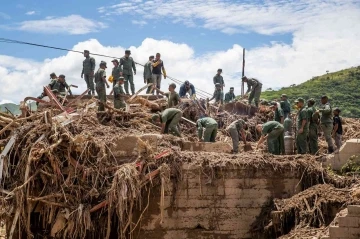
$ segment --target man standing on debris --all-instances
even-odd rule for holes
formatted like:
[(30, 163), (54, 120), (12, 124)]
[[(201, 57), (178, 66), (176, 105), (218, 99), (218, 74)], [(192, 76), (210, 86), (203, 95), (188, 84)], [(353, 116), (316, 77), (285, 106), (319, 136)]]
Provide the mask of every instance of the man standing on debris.
[[(160, 89), (161, 87), (161, 70), (163, 74), (165, 80), (167, 76), (163, 61), (159, 58), (161, 57), (160, 53), (156, 53), (156, 57), (152, 64), (153, 69), (152, 70), (152, 75), (153, 83), (157, 89)], [(159, 91), (157, 90), (156, 94), (159, 95)]]
[(254, 98), (254, 101), (257, 108), (259, 106), (260, 98), (262, 87), (262, 83), (258, 80), (254, 78), (247, 78), (246, 76), (242, 76), (242, 81), (247, 83), (247, 88), (248, 86), (247, 92), (244, 94), (247, 95), (250, 91), (249, 100), (248, 98), (249, 106)]
[(117, 59), (113, 59), (115, 60), (112, 60), (112, 62), (114, 66), (112, 70), (113, 87), (115, 86), (116, 82), (119, 78), (121, 75), (122, 77), (122, 70), (120, 66), (119, 65), (119, 61)]
[(169, 132), (175, 135), (175, 136), (182, 137), (178, 128), (178, 124), (182, 116), (182, 111), (178, 109), (174, 108), (169, 108), (160, 113), (154, 114), (152, 117), (152, 121), (155, 123), (161, 122), (161, 134), (168, 134)]
[(290, 113), (291, 109), (291, 105), (288, 99), (286, 94), (282, 94), (281, 96), (281, 100), (280, 105), (284, 113), (284, 118), (288, 118), (287, 117)]
[(113, 87), (114, 95), (114, 108), (117, 109), (124, 109), (126, 108), (126, 104), (125, 103), (124, 98), (126, 95), (124, 91), (122, 86), (124, 83), (124, 77), (121, 76), (115, 80), (115, 86)]
[(230, 87), (230, 91), (229, 92), (225, 94), (225, 98), (224, 102), (226, 103), (230, 103), (231, 102), (234, 100), (235, 100), (236, 97), (234, 93), (234, 87)]
[(217, 104), (221, 104), (222, 106), (223, 102), (223, 98), (224, 98), (223, 92), (221, 86), (221, 84), (220, 83), (216, 83), (215, 86), (216, 87), (213, 95), (212, 98), (207, 101), (211, 101), (211, 100), (215, 99), (215, 103)]
[(274, 121), (276, 121), (282, 124), (284, 123), (284, 113), (280, 106), (279, 108), (279, 103), (277, 102), (271, 102), (271, 106), (270, 106), (274, 112)]
[(333, 128), (332, 135), (335, 140), (335, 143), (337, 147), (337, 150), (340, 150), (340, 148), (342, 145), (342, 140), (341, 142), (343, 130), (342, 127), (342, 120), (340, 116), (339, 115), (341, 111), (339, 108), (335, 108), (333, 112), (334, 115), (333, 120)]
[(328, 97), (324, 94), (321, 98), (321, 104), (319, 108), (320, 108), (317, 112), (319, 113), (320, 111), (321, 115), (320, 121), (321, 123), (321, 127), (324, 133), (325, 138), (328, 145), (328, 152), (329, 154), (334, 152), (334, 146), (331, 135), (333, 128), (332, 109), (330, 104), (328, 101)]
[(298, 111), (296, 120), (297, 122), (296, 128), (297, 130), (296, 140), (297, 152), (299, 154), (306, 154), (307, 152), (307, 137), (308, 133), (307, 122), (308, 117), (306, 108), (304, 106), (304, 100), (303, 98), (299, 98), (295, 101)]
[(155, 93), (151, 90), (154, 89), (154, 83), (152, 79), (152, 72), (153, 68), (152, 66), (152, 62), (154, 58), (154, 56), (150, 56), (149, 59), (149, 61), (144, 65), (144, 69), (143, 76), (145, 85), (146, 84), (153, 83), (153, 85), (149, 86), (147, 89), (146, 94), (150, 94), (150, 93), (154, 94)]
[(65, 79), (65, 75), (61, 74), (58, 79), (58, 84), (57, 88), (59, 92), (59, 94), (64, 96), (65, 94), (66, 96), (66, 89), (71, 96), (72, 94), (71, 90)]
[(218, 123), (212, 118), (208, 117), (204, 117), (197, 120), (196, 124), (198, 133), (199, 141), (208, 142), (215, 142), (216, 134), (217, 136)]
[(269, 153), (276, 155), (284, 154), (285, 153), (284, 142), (284, 129), (283, 125), (278, 122), (274, 121), (269, 121), (261, 125), (262, 124), (260, 124), (256, 126), (256, 130), (260, 133), (261, 133), (261, 137), (256, 147), (257, 150), (265, 140), (267, 140), (268, 150)]
[(84, 77), (87, 87), (89, 90), (88, 94), (90, 95), (90, 94), (94, 95), (95, 94), (94, 89), (94, 77), (95, 63), (95, 59), (88, 54), (90, 54), (88, 50), (84, 50), (84, 55), (85, 59), (83, 62), (83, 67), (81, 75), (81, 79), (82, 78)]
[(165, 93), (159, 89), (157, 88), (156, 87), (157, 92), (161, 94), (166, 96), (168, 99), (168, 108), (171, 108), (178, 105), (180, 101), (180, 97), (178, 93), (175, 91), (176, 85), (175, 83), (171, 83), (168, 88), (169, 92)]
[(193, 84), (191, 84), (187, 79), (181, 86), (179, 92), (180, 97), (182, 98), (186, 97), (186, 94), (190, 94), (189, 95), (191, 99), (195, 99), (196, 95), (195, 88)]
[(106, 102), (106, 93), (105, 84), (108, 89), (109, 87), (109, 86), (106, 80), (106, 73), (105, 69), (107, 68), (106, 63), (107, 62), (101, 61), (100, 66), (100, 67), (98, 70), (95, 74), (96, 91), (98, 95), (99, 101), (100, 101), (98, 109), (100, 111), (104, 111), (105, 109), (104, 105)]
[(246, 144), (246, 133), (244, 129), (244, 128), (246, 125), (245, 121), (241, 119), (240, 119), (231, 123), (226, 129), (227, 131), (230, 135), (232, 139), (233, 147), (233, 153), (238, 153), (239, 149), (239, 132), (244, 143), (245, 146)]
[(122, 75), (124, 76), (125, 84), (124, 83), (126, 95), (127, 94), (129, 94), (129, 83), (130, 85), (130, 86), (132, 94), (133, 96), (135, 93), (135, 88), (133, 78), (133, 74), (136, 75), (136, 68), (135, 63), (132, 57), (130, 57), (131, 53), (130, 49), (125, 51), (125, 56), (120, 59), (120, 68), (122, 65), (122, 71), (123, 71)]
[(309, 128), (308, 135), (308, 145), (310, 153), (310, 154), (315, 155), (318, 151), (318, 130), (319, 118), (319, 114), (316, 113), (315, 104), (315, 100), (313, 99), (309, 99), (308, 102), (307, 115)]
[(222, 91), (224, 86), (225, 87), (224, 81), (222, 75), (221, 77), (222, 71), (222, 69), (218, 69), (217, 72), (217, 73), (213, 78), (213, 82), (215, 86), (218, 82), (220, 85)]

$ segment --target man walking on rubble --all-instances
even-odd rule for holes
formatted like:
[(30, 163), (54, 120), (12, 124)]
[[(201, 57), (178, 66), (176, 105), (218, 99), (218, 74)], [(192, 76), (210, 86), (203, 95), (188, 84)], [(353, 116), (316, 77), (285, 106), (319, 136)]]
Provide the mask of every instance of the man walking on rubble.
[(279, 108), (279, 103), (274, 101), (275, 102), (271, 102), (271, 106), (270, 106), (271, 108), (274, 112), (274, 121), (276, 121), (282, 124), (284, 123), (284, 115), (283, 111), (280, 106)]
[(297, 124), (296, 126), (297, 132), (296, 139), (297, 153), (300, 154), (306, 154), (307, 152), (307, 134), (308, 136), (307, 130), (308, 132), (307, 123), (308, 117), (306, 108), (304, 106), (304, 100), (303, 98), (299, 98), (295, 101), (298, 111), (296, 120)]
[(286, 94), (282, 94), (281, 97), (280, 105), (282, 110), (283, 110), (284, 116), (284, 118), (287, 118), (291, 111), (291, 105), (288, 99)]
[(308, 135), (308, 145), (310, 154), (315, 155), (318, 151), (318, 130), (319, 118), (319, 114), (316, 113), (315, 104), (315, 100), (313, 99), (309, 99), (308, 102), (307, 115), (309, 128)]
[(136, 68), (135, 63), (132, 57), (130, 57), (131, 53), (130, 49), (125, 51), (125, 56), (120, 59), (120, 68), (122, 65), (122, 69), (123, 73), (122, 74), (124, 78), (125, 82), (124, 87), (125, 85), (125, 90), (126, 94), (129, 94), (129, 83), (130, 85), (130, 86), (132, 94), (133, 96), (135, 93), (135, 89), (133, 77), (133, 74), (136, 75)]
[(179, 92), (179, 96), (182, 98), (186, 97), (186, 94), (190, 94), (189, 95), (191, 99), (195, 99), (196, 98), (196, 94), (194, 85), (192, 84), (187, 80), (181, 85)]
[(104, 105), (106, 102), (106, 93), (105, 84), (108, 89), (109, 87), (109, 86), (106, 80), (106, 73), (105, 69), (107, 68), (106, 63), (107, 62), (101, 61), (100, 66), (100, 67), (98, 70), (95, 74), (96, 91), (98, 95), (99, 101), (100, 101), (98, 109), (100, 111), (104, 111), (105, 109)]
[[(160, 53), (156, 53), (156, 57), (152, 64), (152, 78), (154, 86), (154, 88), (160, 89), (161, 87), (161, 80), (162, 76), (161, 75), (161, 70), (163, 74), (165, 80), (167, 76), (163, 61), (159, 58), (161, 57)], [(159, 95), (159, 91), (157, 90), (156, 94)]]
[(321, 115), (320, 121), (321, 123), (321, 127), (324, 133), (325, 138), (328, 145), (328, 153), (330, 154), (334, 152), (334, 146), (331, 135), (333, 128), (332, 109), (330, 104), (328, 101), (328, 97), (324, 94), (321, 98), (321, 104), (318, 111), (315, 112), (319, 113), (320, 111)]
[(112, 62), (114, 66), (112, 70), (113, 86), (114, 87), (116, 83), (120, 76), (122, 76), (122, 70), (119, 64), (119, 61), (117, 59), (113, 59)]
[(115, 86), (113, 87), (114, 95), (114, 108), (117, 109), (125, 109), (126, 107), (125, 100), (124, 102), (124, 97), (126, 97), (126, 95), (124, 91), (122, 86), (124, 83), (124, 77), (121, 76), (115, 80)]
[(244, 128), (246, 127), (246, 124), (244, 120), (240, 119), (232, 122), (226, 129), (227, 131), (230, 135), (232, 139), (233, 147), (232, 153), (236, 154), (237, 153), (239, 152), (239, 135), (241, 135), (241, 137), (244, 143), (245, 146), (246, 144), (246, 133)]
[(217, 73), (213, 78), (213, 82), (215, 86), (218, 82), (220, 85), (220, 87), (222, 91), (224, 86), (225, 87), (224, 81), (222, 75), (221, 77), (222, 72), (222, 69), (218, 69), (217, 72)]
[(178, 93), (175, 91), (176, 85), (175, 83), (171, 83), (168, 88), (169, 92), (165, 93), (159, 89), (157, 88), (156, 87), (157, 92), (158, 92), (162, 95), (166, 96), (168, 99), (168, 103), (167, 107), (170, 108), (174, 107), (178, 105), (180, 101), (180, 97)]
[(230, 91), (229, 92), (225, 94), (225, 98), (224, 101), (225, 103), (229, 103), (233, 101), (233, 99), (234, 101), (236, 97), (234, 93), (234, 87), (230, 87)]
[(257, 108), (259, 106), (260, 98), (262, 87), (262, 83), (258, 80), (254, 78), (247, 78), (246, 76), (242, 76), (242, 81), (247, 83), (247, 88), (248, 86), (247, 92), (244, 94), (246, 95), (250, 92), (249, 98), (248, 100), (250, 106), (253, 99)]
[(206, 117), (198, 119), (196, 123), (197, 127), (199, 141), (208, 142), (215, 142), (216, 134), (217, 136), (218, 125), (217, 121), (212, 118), (208, 117)]
[(284, 154), (285, 153), (284, 144), (284, 129), (283, 125), (278, 122), (274, 121), (269, 121), (261, 125), (262, 124), (256, 125), (256, 129), (261, 135), (260, 139), (256, 147), (257, 150), (265, 140), (267, 140), (268, 150), (269, 153), (276, 155)]
[(166, 109), (161, 113), (154, 114), (152, 117), (152, 121), (155, 123), (161, 123), (161, 134), (168, 134), (170, 130), (170, 133), (176, 136), (181, 137), (180, 130), (179, 132), (178, 124), (182, 116), (182, 111), (178, 109), (174, 108), (170, 108)]
[(91, 94), (94, 95), (95, 94), (94, 89), (94, 77), (95, 63), (95, 59), (92, 57), (90, 57), (90, 54), (88, 50), (84, 50), (84, 55), (85, 59), (83, 62), (83, 67), (81, 75), (81, 78), (83, 78), (83, 76), (87, 86), (87, 87), (89, 90), (88, 94), (91, 95)]
[(223, 92), (221, 88), (221, 84), (220, 83), (216, 83), (215, 86), (215, 90), (211, 99), (207, 100), (210, 101), (214, 99), (215, 99), (215, 103), (217, 104), (221, 104), (222, 106), (223, 102), (223, 98), (224, 98)]
[(154, 94), (155, 93), (151, 90), (154, 89), (154, 83), (152, 79), (152, 72), (153, 68), (152, 66), (152, 62), (154, 58), (154, 56), (150, 56), (149, 59), (149, 61), (144, 65), (144, 69), (143, 76), (145, 85), (146, 84), (153, 83), (153, 85), (149, 86), (147, 89), (146, 94), (150, 94), (150, 93)]

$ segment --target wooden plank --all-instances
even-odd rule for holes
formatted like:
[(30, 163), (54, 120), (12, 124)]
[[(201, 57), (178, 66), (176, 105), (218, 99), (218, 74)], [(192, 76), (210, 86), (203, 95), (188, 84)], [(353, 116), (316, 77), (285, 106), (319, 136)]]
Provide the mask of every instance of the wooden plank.
[(1, 151), (0, 158), (0, 184), (2, 179), (3, 169), (4, 159), (5, 157), (8, 153), (14, 144), (16, 140), (17, 134), (14, 134), (10, 139), (9, 141), (2, 152)]

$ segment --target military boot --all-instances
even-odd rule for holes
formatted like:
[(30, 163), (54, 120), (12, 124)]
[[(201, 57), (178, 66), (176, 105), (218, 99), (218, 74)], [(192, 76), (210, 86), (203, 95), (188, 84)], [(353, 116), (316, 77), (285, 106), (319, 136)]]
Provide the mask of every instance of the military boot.
[(334, 152), (334, 148), (332, 147), (328, 147), (328, 154), (330, 154)]
[(88, 95), (91, 95), (91, 90), (89, 88)]

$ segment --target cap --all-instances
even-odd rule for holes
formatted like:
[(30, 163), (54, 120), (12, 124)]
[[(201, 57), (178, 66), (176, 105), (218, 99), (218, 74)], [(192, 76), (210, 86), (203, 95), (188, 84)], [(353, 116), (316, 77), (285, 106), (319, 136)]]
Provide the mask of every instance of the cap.
[(286, 97), (287, 99), (287, 95), (286, 94), (282, 94), (281, 97)]
[(308, 102), (314, 104), (315, 103), (315, 99), (312, 98), (308, 99), (307, 103)]
[(175, 89), (176, 88), (176, 84), (175, 83), (171, 83), (169, 86), (173, 87)]
[(89, 53), (89, 50), (84, 50), (84, 53)]
[(157, 121), (160, 117), (160, 115), (158, 114), (153, 114), (152, 116), (152, 120), (153, 122)]
[(341, 111), (338, 107), (334, 108), (333, 112), (334, 111), (336, 111), (340, 113)]
[(244, 76), (243, 75), (242, 80), (247, 79), (247, 78), (248, 77)]
[(152, 56), (150, 56), (148, 57), (152, 59), (155, 58), (154, 55), (150, 55)]
[(120, 62), (116, 59), (114, 59), (110, 62), (115, 62), (119, 63)]
[(55, 76), (57, 75), (53, 72), (53, 73), (50, 74), (50, 77)]
[(190, 85), (190, 83), (187, 79), (184, 83), (186, 85)]
[(107, 68), (106, 64), (108, 64), (104, 61), (101, 61), (100, 64), (100, 66), (103, 65)]
[(234, 87), (230, 87), (230, 90), (234, 90)]
[(216, 87), (220, 87), (222, 85), (220, 83), (216, 83), (215, 85)]
[(222, 72), (222, 69), (219, 68), (217, 71), (220, 72), (218, 71)]
[(277, 102), (273, 101), (271, 102), (270, 102), (269, 106), (270, 104), (270, 108), (271, 107), (277, 106)]
[(328, 98), (328, 96), (327, 95), (323, 95), (321, 98), (321, 99)]
[(65, 75), (61, 74), (60, 76), (59, 74), (59, 78), (65, 78)]
[(304, 103), (305, 102), (303, 98), (299, 97), (299, 98), (295, 100), (295, 103), (301, 102)]
[(125, 54), (131, 54), (131, 51), (129, 50), (125, 50)]
[(123, 80), (123, 82), (125, 78), (122, 76), (121, 76), (117, 79), (119, 80)]

